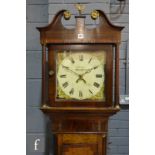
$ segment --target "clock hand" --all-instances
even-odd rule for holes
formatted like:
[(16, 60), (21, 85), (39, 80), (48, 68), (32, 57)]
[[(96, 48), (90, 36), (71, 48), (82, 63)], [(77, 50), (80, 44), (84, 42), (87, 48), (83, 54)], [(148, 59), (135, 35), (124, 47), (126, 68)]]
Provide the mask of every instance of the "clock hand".
[(75, 74), (75, 75), (80, 76), (79, 74), (70, 69), (69, 68), (69, 67), (62, 65), (64, 68), (70, 71)]
[(81, 74), (83, 76), (88, 73), (90, 73), (94, 68), (94, 70), (100, 66), (101, 65), (103, 65), (101, 64), (99, 65), (98, 65), (87, 70), (85, 73)]
[(76, 81), (77, 84), (79, 80), (82, 80), (85, 84), (86, 82), (83, 78), (83, 76), (77, 73), (70, 69), (69, 68), (69, 67), (62, 65), (64, 68), (70, 71), (79, 77)]
[(82, 80), (85, 84), (86, 82), (83, 78), (84, 75), (91, 72), (92, 70), (97, 68), (101, 65), (103, 65), (101, 64), (99, 65), (98, 65), (92, 68), (88, 69), (85, 73), (81, 74), (79, 74), (79, 77), (76, 81), (77, 84), (79, 80)]
[(79, 77), (76, 81), (77, 84), (79, 80), (81, 80), (85, 83), (86, 83), (85, 78), (84, 80), (82, 75), (79, 75)]

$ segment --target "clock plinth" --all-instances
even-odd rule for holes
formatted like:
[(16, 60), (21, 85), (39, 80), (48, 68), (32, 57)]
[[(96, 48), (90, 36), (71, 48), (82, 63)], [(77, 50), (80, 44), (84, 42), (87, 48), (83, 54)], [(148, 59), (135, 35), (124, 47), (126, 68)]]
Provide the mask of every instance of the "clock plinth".
[[(94, 11), (93, 16), (95, 20), (97, 12), (100, 16), (100, 23), (96, 28), (88, 29), (85, 24), (85, 17), (82, 15), (76, 16), (76, 25), (74, 29), (67, 29), (61, 23), (65, 10), (61, 10), (55, 17), (52, 23), (45, 27), (39, 28), (40, 34), (40, 38), (43, 49), (42, 52), (42, 104), (41, 110), (47, 115), (48, 115), (52, 123), (51, 126), (51, 130), (55, 137), (55, 155), (85, 155), (83, 154), (91, 155), (106, 155), (106, 142), (108, 130), (108, 123), (109, 117), (120, 111), (119, 104), (119, 47), (121, 36), (121, 31), (124, 27), (113, 26), (104, 13), (100, 10)], [(46, 54), (48, 51), (48, 59), (46, 59)], [(113, 67), (115, 62), (115, 69)]]

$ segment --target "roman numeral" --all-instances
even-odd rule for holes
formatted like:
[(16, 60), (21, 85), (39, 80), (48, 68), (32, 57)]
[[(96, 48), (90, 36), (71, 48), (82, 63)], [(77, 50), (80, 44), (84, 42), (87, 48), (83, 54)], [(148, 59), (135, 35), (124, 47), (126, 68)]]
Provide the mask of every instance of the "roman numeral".
[(96, 82), (95, 81), (93, 85), (98, 88), (99, 88), (100, 85)]
[(96, 78), (102, 78), (102, 74), (96, 74)]
[(60, 75), (61, 78), (66, 78), (66, 75)]
[(79, 91), (79, 97), (82, 97), (83, 96), (82, 91)]
[(98, 68), (100, 66), (96, 66), (93, 68), (94, 70)]
[(75, 63), (74, 59), (71, 57), (70, 56), (70, 61), (73, 63)]
[(74, 88), (72, 88), (69, 93), (71, 96), (74, 92)]
[(68, 82), (66, 82), (61, 85), (65, 88), (68, 86)]
[(91, 62), (92, 58), (92, 56), (88, 62), (89, 64)]
[(79, 58), (80, 61), (83, 61), (83, 55), (80, 55)]
[(89, 91), (92, 95), (94, 93), (89, 89)]

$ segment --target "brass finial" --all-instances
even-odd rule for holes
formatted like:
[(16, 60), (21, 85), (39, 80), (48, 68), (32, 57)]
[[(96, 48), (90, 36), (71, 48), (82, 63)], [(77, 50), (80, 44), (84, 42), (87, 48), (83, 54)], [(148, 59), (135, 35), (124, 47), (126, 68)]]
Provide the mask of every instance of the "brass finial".
[(99, 17), (99, 12), (97, 10), (93, 10), (91, 13), (91, 17), (94, 21), (95, 20)]
[(66, 10), (64, 13), (64, 17), (67, 21), (68, 20), (71, 18), (71, 14), (70, 11)]
[(120, 106), (118, 105), (115, 106), (116, 109), (120, 109)]
[(78, 10), (79, 14), (80, 15), (81, 15), (85, 8), (85, 6), (79, 3), (77, 3), (76, 5), (75, 3), (75, 8)]

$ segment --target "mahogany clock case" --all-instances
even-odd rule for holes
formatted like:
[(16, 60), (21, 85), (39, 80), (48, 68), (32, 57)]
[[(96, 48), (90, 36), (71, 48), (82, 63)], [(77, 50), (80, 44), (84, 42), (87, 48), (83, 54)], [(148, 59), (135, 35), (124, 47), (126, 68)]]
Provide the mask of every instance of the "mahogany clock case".
[[(40, 41), (42, 45), (42, 105), (41, 110), (47, 115), (48, 115), (51, 121), (51, 130), (55, 136), (55, 147), (57, 155), (74, 155), (72, 154), (81, 155), (106, 155), (107, 145), (106, 138), (107, 140), (108, 124), (109, 117), (115, 114), (120, 110), (119, 101), (119, 47), (121, 40), (121, 31), (123, 27), (116, 26), (111, 23), (104, 12), (100, 10), (97, 10), (100, 15), (100, 24), (96, 28), (92, 29), (87, 29), (84, 24), (83, 19), (80, 15), (77, 19), (77, 23), (74, 29), (68, 29), (63, 26), (61, 21), (64, 16), (65, 10), (61, 10), (63, 11), (58, 12), (53, 21), (48, 25), (44, 27), (37, 28), (40, 32)], [(105, 79), (104, 80), (105, 89), (104, 90), (105, 100), (92, 100), (88, 99), (84, 100), (79, 100), (57, 99), (57, 61), (56, 56), (59, 52), (68, 51), (70, 50), (73, 52), (79, 51), (84, 52), (88, 51), (94, 53), (101, 50), (105, 56), (105, 60), (106, 62), (104, 68)], [(78, 37), (79, 32), (82, 28), (83, 35), (84, 33), (84, 38), (80, 39)], [(52, 71), (53, 75), (48, 73)]]

